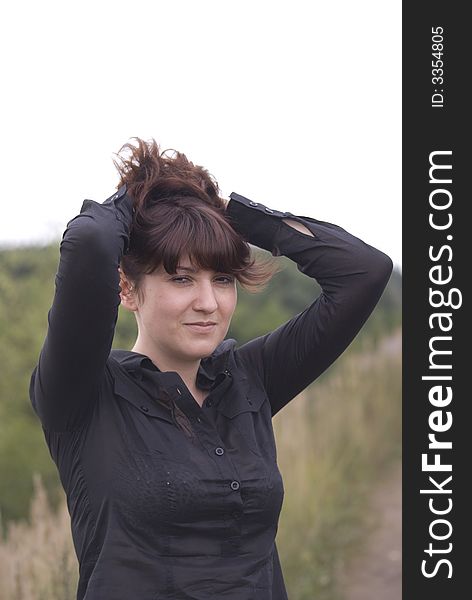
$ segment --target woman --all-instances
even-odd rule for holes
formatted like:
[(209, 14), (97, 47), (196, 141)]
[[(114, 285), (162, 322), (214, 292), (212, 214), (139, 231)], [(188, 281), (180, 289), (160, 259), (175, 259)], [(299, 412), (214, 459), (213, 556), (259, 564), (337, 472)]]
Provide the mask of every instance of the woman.
[[(194, 165), (181, 153), (170, 156), (160, 151), (156, 143), (137, 139), (135, 145), (126, 145), (117, 164), (121, 179), (117, 193), (101, 204), (85, 200), (80, 214), (69, 222), (61, 243), (61, 255), (47, 336), (31, 380), (30, 395), (67, 496), (80, 572), (77, 598), (89, 600), (151, 600), (176, 599), (279, 600), (287, 598), (275, 542), (284, 489), (277, 465), (271, 418), (324, 371), (351, 342), (379, 300), (393, 268), (390, 258), (335, 225), (274, 210), (234, 193), (227, 204), (219, 196), (217, 184), (203, 168)], [(254, 262), (248, 243), (294, 260), (302, 272), (320, 282), (322, 293), (310, 306), (276, 330), (238, 347), (226, 335), (236, 303), (236, 281), (250, 289), (265, 283), (274, 271), (274, 264)], [(138, 337), (132, 350), (111, 350), (119, 303), (136, 314)]]

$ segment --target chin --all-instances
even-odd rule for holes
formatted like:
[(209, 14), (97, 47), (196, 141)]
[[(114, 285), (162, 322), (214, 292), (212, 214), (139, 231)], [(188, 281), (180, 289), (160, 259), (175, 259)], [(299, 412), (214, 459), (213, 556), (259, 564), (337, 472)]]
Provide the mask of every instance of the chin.
[[(193, 345), (192, 351), (190, 353), (194, 359), (201, 359), (205, 357), (210, 356), (219, 344), (220, 342), (214, 343), (216, 342), (211, 342), (207, 341), (203, 342)], [(189, 348), (187, 348), (188, 353)]]

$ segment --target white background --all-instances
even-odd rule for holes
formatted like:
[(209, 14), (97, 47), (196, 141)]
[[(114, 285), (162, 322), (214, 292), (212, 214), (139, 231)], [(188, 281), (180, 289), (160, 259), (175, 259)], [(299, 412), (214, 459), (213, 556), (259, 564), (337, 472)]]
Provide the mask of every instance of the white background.
[(114, 192), (117, 182), (112, 156), (131, 137), (155, 138), (162, 147), (180, 149), (195, 163), (205, 166), (216, 177), (225, 196), (234, 191), (277, 209), (336, 223), (390, 255), (397, 267), (401, 267), (401, 2), (391, 0), (327, 1), (202, 0), (65, 1), (10, 2), (0, 16), (0, 49), (2, 58), (1, 129), (0, 160), (2, 175), (0, 246), (59, 240), (67, 222), (79, 212), (84, 197), (102, 201)]

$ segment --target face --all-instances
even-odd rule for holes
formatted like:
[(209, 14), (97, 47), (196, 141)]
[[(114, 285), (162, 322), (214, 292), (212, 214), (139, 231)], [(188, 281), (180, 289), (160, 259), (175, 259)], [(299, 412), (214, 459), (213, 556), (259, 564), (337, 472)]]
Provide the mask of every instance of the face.
[(166, 370), (183, 363), (195, 362), (212, 353), (217, 346), (226, 336), (236, 304), (237, 296), (236, 282), (233, 276), (208, 270), (203, 270), (193, 266), (186, 256), (180, 260), (176, 274), (168, 274), (162, 266), (152, 274), (145, 275), (141, 283), (141, 300), (135, 295), (126, 299), (122, 296), (122, 303), (136, 314), (139, 329), (138, 344), (141, 352), (156, 358), (158, 367)]

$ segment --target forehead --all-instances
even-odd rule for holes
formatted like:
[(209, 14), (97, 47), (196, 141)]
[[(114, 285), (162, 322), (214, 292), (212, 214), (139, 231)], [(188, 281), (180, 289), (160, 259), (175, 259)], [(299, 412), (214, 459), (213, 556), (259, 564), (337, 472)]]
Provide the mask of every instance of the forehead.
[(183, 255), (178, 259), (176, 267), (178, 271), (195, 272), (202, 270), (199, 266), (191, 261), (188, 255)]

